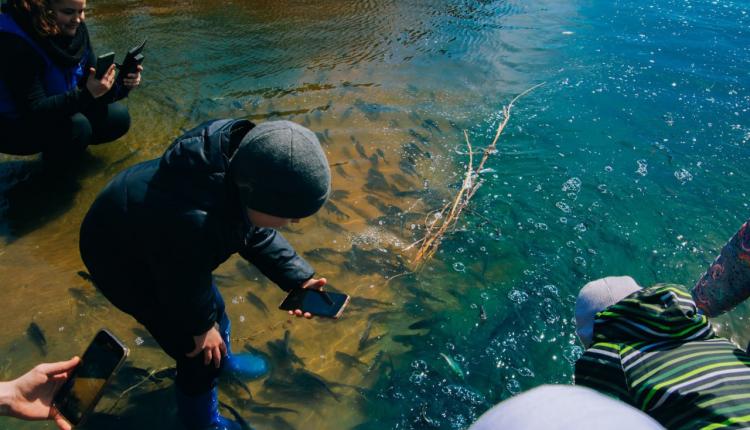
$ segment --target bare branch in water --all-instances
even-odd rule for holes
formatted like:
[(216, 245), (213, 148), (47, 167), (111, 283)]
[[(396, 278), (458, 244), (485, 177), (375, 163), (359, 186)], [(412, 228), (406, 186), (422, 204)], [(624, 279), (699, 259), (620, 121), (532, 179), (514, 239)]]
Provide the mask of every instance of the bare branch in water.
[(544, 84), (544, 82), (530, 88), (513, 98), (509, 104), (502, 109), (503, 119), (499, 125), (492, 143), (482, 151), (482, 157), (475, 169), (473, 165), (473, 157), (474, 153), (467, 133), (464, 129), (464, 134), (468, 150), (469, 160), (465, 177), (461, 187), (453, 200), (445, 205), (438, 211), (430, 212), (438, 214), (432, 222), (425, 221), (426, 232), (424, 238), (414, 243), (422, 243), (413, 260), (415, 267), (420, 268), (436, 253), (446, 232), (455, 227), (461, 214), (477, 191), (483, 183), (479, 178), (479, 173), (483, 170), (484, 166), (490, 155), (496, 152), (497, 143), (510, 118), (511, 110), (517, 100)]

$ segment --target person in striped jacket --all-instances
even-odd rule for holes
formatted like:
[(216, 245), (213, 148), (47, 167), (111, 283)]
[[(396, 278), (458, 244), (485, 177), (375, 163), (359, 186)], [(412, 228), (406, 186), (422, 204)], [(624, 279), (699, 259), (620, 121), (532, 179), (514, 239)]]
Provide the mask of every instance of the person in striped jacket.
[(625, 276), (604, 278), (586, 284), (579, 294), (576, 304), (576, 331), (587, 349), (575, 365), (575, 384), (594, 389), (617, 398), (645, 412), (669, 429), (699, 429), (750, 428), (750, 356), (731, 342), (716, 335), (707, 317), (699, 311), (690, 294), (682, 286), (665, 284), (642, 288), (631, 278)]

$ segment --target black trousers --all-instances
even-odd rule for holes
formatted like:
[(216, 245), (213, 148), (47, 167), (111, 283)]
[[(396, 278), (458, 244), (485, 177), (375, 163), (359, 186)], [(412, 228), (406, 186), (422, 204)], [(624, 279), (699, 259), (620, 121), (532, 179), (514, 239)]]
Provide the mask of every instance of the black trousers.
[[(183, 393), (194, 396), (205, 393), (216, 386), (221, 369), (216, 369), (212, 363), (204, 366), (202, 353), (191, 359), (185, 355), (195, 349), (193, 335), (172, 318), (168, 317), (169, 298), (160, 298), (156, 292), (159, 288), (158, 282), (154, 280), (147, 265), (139, 259), (137, 251), (117, 246), (125, 242), (124, 238), (114, 236), (110, 223), (118, 223), (117, 217), (104, 211), (94, 215), (90, 212), (85, 218), (82, 225), (79, 244), (82, 258), (97, 288), (114, 306), (133, 317), (146, 328), (166, 353), (175, 360), (177, 368), (176, 384)], [(229, 320), (225, 312), (225, 304), (216, 286), (211, 285), (217, 306), (217, 318), (222, 334), (228, 329)], [(224, 368), (225, 360), (221, 361)]]
[(88, 146), (114, 141), (128, 132), (130, 125), (130, 117), (127, 107), (119, 103), (97, 104), (83, 112), (76, 113), (70, 116), (47, 115), (35, 117), (23, 117), (16, 119), (0, 118), (0, 153), (16, 155), (30, 155), (42, 153), (46, 156), (55, 158), (73, 156), (81, 153)]

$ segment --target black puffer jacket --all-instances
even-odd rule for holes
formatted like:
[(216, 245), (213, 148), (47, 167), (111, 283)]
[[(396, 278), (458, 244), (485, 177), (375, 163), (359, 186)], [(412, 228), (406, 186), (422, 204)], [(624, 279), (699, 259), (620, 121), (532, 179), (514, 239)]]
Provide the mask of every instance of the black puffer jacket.
[[(283, 236), (273, 229), (257, 227), (250, 225), (239, 202), (236, 188), (226, 177), (229, 161), (243, 135), (253, 127), (252, 122), (241, 120), (217, 120), (202, 124), (175, 140), (161, 158), (137, 164), (118, 174), (99, 195), (86, 216), (81, 231), (81, 254), (94, 279), (106, 294), (108, 278), (112, 276), (145, 279), (140, 285), (149, 285), (147, 292), (133, 285), (133, 294), (155, 294), (158, 302), (164, 305), (165, 316), (196, 335), (205, 332), (217, 318), (210, 273), (234, 253), (238, 253), (253, 264), (270, 279), (286, 291), (296, 287), (313, 276), (313, 268), (297, 254)], [(117, 270), (124, 273), (108, 273)]]

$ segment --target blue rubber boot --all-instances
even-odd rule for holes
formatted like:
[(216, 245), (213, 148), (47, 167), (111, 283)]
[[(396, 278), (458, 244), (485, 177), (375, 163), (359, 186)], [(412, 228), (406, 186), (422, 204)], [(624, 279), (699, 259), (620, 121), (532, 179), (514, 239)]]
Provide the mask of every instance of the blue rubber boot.
[(254, 379), (262, 377), (268, 373), (269, 366), (265, 358), (261, 355), (248, 352), (234, 354), (231, 350), (230, 344), (231, 322), (225, 314), (220, 321), (220, 332), (225, 344), (227, 351), (227, 355), (222, 360), (222, 370), (228, 372), (240, 379)]
[(224, 417), (219, 414), (219, 405), (216, 387), (205, 393), (195, 396), (191, 396), (182, 392), (178, 387), (175, 387), (179, 418), (188, 430), (242, 430), (243, 428), (240, 424)]

